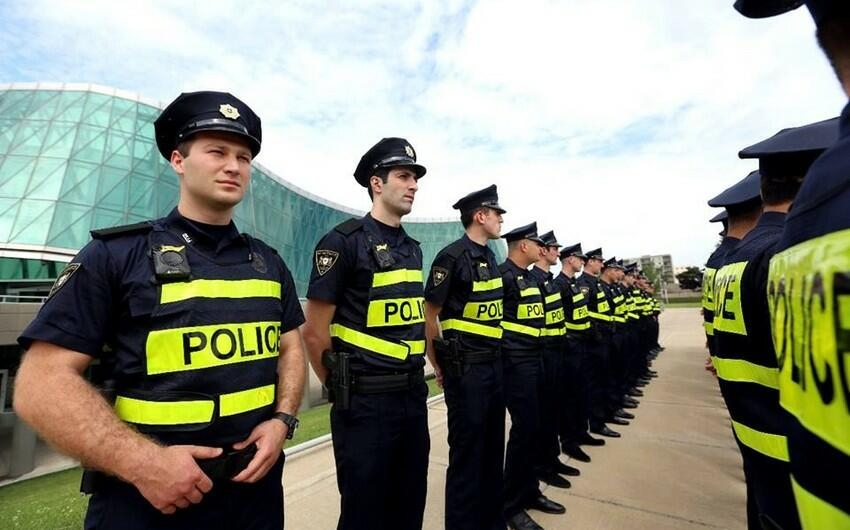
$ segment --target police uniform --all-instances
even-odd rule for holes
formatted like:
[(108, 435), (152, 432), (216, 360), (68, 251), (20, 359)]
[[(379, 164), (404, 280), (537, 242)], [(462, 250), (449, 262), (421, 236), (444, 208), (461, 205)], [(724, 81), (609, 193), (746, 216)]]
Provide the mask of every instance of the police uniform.
[[(561, 272), (552, 280), (560, 292), (564, 314), (565, 338), (563, 362), (562, 397), (563, 408), (559, 423), (559, 438), (561, 450), (572, 458), (588, 463), (591, 459), (579, 446), (583, 444), (601, 445), (605, 442), (591, 437), (588, 432), (589, 407), (588, 396), (592, 373), (588, 367), (588, 351), (587, 346), (590, 341), (591, 326), (587, 310), (587, 298), (577, 284), (575, 278)], [(580, 243), (562, 248), (558, 255), (562, 261), (573, 255), (585, 261), (587, 258), (583, 253)]]
[[(740, 242), (740, 238), (728, 236), (723, 237), (721, 243), (710, 255), (705, 266), (702, 283), (702, 308), (706, 338), (710, 355), (714, 356), (714, 334), (713, 327), (715, 298), (715, 276), (718, 269), (722, 266), (725, 255)], [(708, 206), (739, 210), (748, 211), (760, 202), (760, 172), (756, 170), (751, 172), (743, 179), (708, 201)]]
[[(345, 221), (327, 234), (317, 243), (307, 297), (336, 305), (330, 328), (334, 357), (326, 356), (324, 361), (330, 370), (327, 383), (332, 393), (331, 425), (341, 501), (339, 529), (421, 529), (425, 502), (427, 469), (430, 444), (426, 408), (427, 388), (423, 376), (425, 345), (422, 255), (419, 243), (408, 235), (403, 228), (385, 225), (368, 214), (362, 218)], [(416, 155), (410, 143), (400, 138), (384, 138), (364, 154), (355, 171), (355, 179), (365, 188), (377, 168), (409, 167), (421, 178), (426, 168), (416, 163)]]
[[(502, 352), (504, 371), (504, 388), (506, 405), (511, 417), (511, 426), (506, 451), (504, 478), (505, 505), (504, 510), (505, 516), (510, 522), (530, 507), (549, 509), (554, 513), (563, 512), (563, 507), (546, 499), (540, 491), (534, 468), (540, 424), (539, 395), (538, 389), (541, 370), (541, 353), (542, 349), (541, 332), (545, 324), (543, 297), (538, 285), (528, 277), (528, 271), (509, 258), (499, 266), (504, 290)], [(543, 245), (537, 233), (536, 223), (531, 223), (508, 232), (502, 236), (508, 243), (524, 239)]]
[[(18, 340), (25, 349), (34, 341), (45, 341), (97, 358), (117, 416), (161, 445), (188, 444), (226, 448), (247, 438), (256, 425), (271, 418), (277, 406), (279, 336), (298, 327), (304, 321), (291, 273), (275, 250), (247, 234), (240, 234), (233, 223), (224, 226), (208, 225), (184, 217), (175, 209), (167, 217), (135, 225), (92, 231), (93, 240), (87, 244), (59, 276), (44, 306)], [(104, 474), (87, 472), (83, 488), (92, 493), (84, 527), (88, 528), (282, 528), (283, 520), (281, 476), (284, 456), (258, 483), (236, 483), (228, 480), (246, 466), (252, 455), (249, 449), (211, 461), (198, 461), (215, 485), (200, 503), (165, 516), (152, 506), (134, 486)], [(260, 147), (260, 120), (246, 104), (227, 93), (199, 92), (180, 95), (155, 122), (159, 150), (168, 159), (177, 143), (201, 131), (222, 131), (247, 139), (255, 155)]]
[[(480, 245), (465, 235), (438, 252), (425, 285), (425, 301), (440, 307), (439, 319), (443, 340), (435, 355), (442, 372), (448, 418), (449, 463), (446, 475), (445, 508), (445, 528), (449, 530), (463, 529), (504, 530), (505, 523), (502, 511), (502, 501), (505, 417), (500, 350), (503, 295), (502, 280), (493, 251), (486, 245)], [(463, 214), (469, 214), (480, 208), (489, 208), (501, 214), (506, 211), (499, 205), (496, 185), (469, 194), (452, 205)]]
[[(613, 332), (608, 336), (609, 344), (609, 353), (605, 383), (606, 403), (606, 422), (621, 425), (629, 425), (627, 420), (616, 413), (621, 410), (626, 391), (623, 385), (627, 355), (628, 357), (626, 334), (625, 299), (616, 282), (606, 283), (600, 274), (600, 286), (608, 302), (610, 319), (613, 325)], [(621, 267), (616, 258), (612, 257), (604, 262), (604, 268), (620, 269)]]
[[(589, 420), (590, 432), (610, 437), (620, 437), (619, 433), (609, 428), (605, 423), (608, 418), (607, 409), (607, 386), (611, 348), (612, 350), (611, 336), (614, 331), (611, 306), (598, 278), (585, 271), (575, 280), (588, 302), (587, 309), (592, 332), (591, 341), (588, 345), (588, 370), (590, 377), (588, 396), (589, 406)], [(597, 248), (586, 253), (588, 259), (603, 259), (602, 248)]]
[[(539, 287), (543, 298), (544, 326), (541, 331), (542, 339), (542, 367), (539, 390), (540, 402), (540, 427), (537, 455), (537, 468), (538, 478), (549, 485), (562, 488), (571, 487), (569, 481), (559, 475), (560, 472), (574, 477), (580, 473), (577, 469), (564, 464), (559, 460), (560, 450), (558, 437), (560, 420), (563, 413), (563, 385), (564, 372), (563, 361), (566, 329), (564, 323), (564, 312), (560, 289), (555, 283), (551, 272), (534, 264), (528, 271), (527, 277)], [(553, 230), (539, 235), (546, 247), (560, 247)]]

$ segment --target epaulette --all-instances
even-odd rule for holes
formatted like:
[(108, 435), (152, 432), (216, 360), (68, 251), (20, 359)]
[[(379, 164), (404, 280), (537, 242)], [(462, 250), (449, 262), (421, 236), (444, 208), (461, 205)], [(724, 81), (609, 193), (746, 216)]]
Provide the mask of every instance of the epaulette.
[(350, 235), (363, 227), (362, 219), (352, 218), (336, 226), (334, 230), (346, 236)]
[(89, 231), (93, 239), (107, 240), (119, 236), (140, 233), (145, 233), (151, 231), (153, 227), (151, 221), (143, 221), (143, 222), (107, 228), (93, 230)]
[(453, 259), (457, 259), (459, 257), (464, 253), (466, 249), (463, 244), (459, 239), (445, 249), (445, 254)]

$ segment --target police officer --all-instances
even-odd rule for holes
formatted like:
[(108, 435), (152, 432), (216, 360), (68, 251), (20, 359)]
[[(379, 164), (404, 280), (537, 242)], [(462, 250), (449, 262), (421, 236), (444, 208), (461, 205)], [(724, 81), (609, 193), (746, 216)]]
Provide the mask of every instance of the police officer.
[(560, 289), (554, 282), (554, 278), (549, 268), (557, 263), (560, 246), (553, 231), (549, 231), (539, 236), (545, 245), (538, 259), (529, 270), (528, 277), (539, 286), (543, 298), (545, 323), (542, 332), (542, 367), (539, 392), (541, 426), (538, 439), (537, 462), (537, 473), (540, 480), (554, 487), (567, 488), (571, 486), (570, 482), (559, 474), (574, 476), (581, 474), (579, 470), (560, 461), (560, 449), (558, 439), (559, 424), (562, 414), (564, 369), (563, 365), (565, 328), (564, 323), (564, 312)]
[[(767, 282), (768, 264), (780, 235), (789, 208), (809, 166), (836, 139), (838, 131), (837, 119), (783, 131), (773, 137), (743, 150), (740, 155), (759, 158), (763, 212), (756, 227), (734, 248), (727, 253), (715, 279), (714, 343), (715, 347), (714, 363), (723, 396), (730, 413), (734, 433), (742, 454), (748, 490), (749, 518), (756, 509), (759, 517), (748, 522), (751, 528), (761, 527), (791, 529), (800, 527), (789, 475), (785, 415), (779, 404), (776, 355), (770, 331), (767, 301)], [(824, 142), (819, 145), (812, 140)]]
[(606, 425), (607, 415), (607, 376), (609, 368), (611, 347), (610, 336), (614, 331), (610, 305), (598, 277), (604, 264), (602, 249), (598, 248), (587, 252), (587, 258), (582, 271), (576, 281), (579, 288), (588, 300), (587, 312), (592, 326), (591, 341), (588, 345), (588, 369), (592, 374), (590, 378), (591, 384), (588, 392), (590, 433), (618, 439), (621, 435)]
[(584, 294), (578, 287), (575, 279), (587, 259), (582, 250), (581, 243), (563, 247), (559, 253), (562, 269), (553, 281), (561, 293), (561, 298), (564, 311), (565, 340), (563, 362), (562, 396), (563, 409), (559, 423), (559, 434), (561, 450), (570, 457), (582, 462), (590, 462), (590, 457), (579, 445), (604, 445), (604, 440), (593, 438), (588, 432), (589, 407), (588, 402), (588, 393), (593, 373), (588, 368), (588, 357), (587, 345), (590, 340), (590, 324), (587, 309), (587, 300)]
[(496, 184), (467, 195), (456, 202), (452, 208), (459, 210), (465, 235), (437, 253), (426, 281), (426, 335), (429, 342), (428, 355), (438, 379), (444, 388), (448, 417), (449, 462), (446, 477), (445, 508), (445, 528), (449, 530), (461, 529), (504, 530), (505, 522), (502, 511), (505, 408), (502, 384), (503, 370), (500, 356), (501, 322), (503, 310), (502, 280), (494, 253), (487, 245), (487, 241), (499, 238), (504, 210), (499, 204)]
[(629, 424), (626, 413), (622, 410), (622, 406), (626, 391), (623, 387), (624, 374), (628, 353), (626, 349), (626, 339), (625, 298), (618, 288), (617, 284), (622, 274), (622, 266), (614, 256), (605, 261), (599, 278), (602, 291), (605, 295), (609, 306), (609, 315), (613, 324), (613, 331), (607, 337), (609, 344), (609, 357), (608, 368), (604, 382), (606, 397), (606, 422), (624, 426)]
[[(139, 224), (93, 231), (91, 240), (60, 275), (40, 312), (18, 340), (27, 351), (17, 376), (15, 403), (18, 413), (50, 443), (88, 465), (83, 487), (92, 494), (85, 522), (85, 528), (148, 529), (257, 528), (280, 529), (283, 524), (281, 447), (294, 430), (305, 374), (299, 326), (304, 321), (291, 275), (280, 256), (263, 242), (237, 230), (232, 221), (233, 208), (241, 201), (250, 182), (251, 162), (260, 150), (261, 121), (245, 103), (225, 92), (182, 93), (155, 121), (157, 146), (179, 177), (179, 204), (167, 217)], [(81, 375), (96, 358), (111, 391), (106, 401)]]
[(307, 296), (305, 338), (313, 369), (332, 394), (331, 425), (341, 503), (338, 529), (421, 529), (426, 495), (426, 480), (430, 443), (426, 410), (427, 387), (424, 381), (425, 327), (422, 256), (418, 242), (407, 235), (401, 224), (401, 218), (411, 211), (419, 181), (427, 169), (418, 163), (412, 145), (403, 138), (383, 138), (363, 155), (353, 174), (359, 185), (366, 187), (373, 203), (370, 213), (359, 219), (349, 219), (333, 229), (317, 243)]
[[(715, 276), (717, 271), (722, 264), (725, 254), (736, 245), (755, 226), (761, 213), (762, 207), (760, 193), (760, 173), (756, 170), (751, 172), (743, 179), (708, 201), (708, 205), (714, 207), (723, 207), (727, 215), (726, 233), (720, 244), (712, 253), (707, 260), (703, 274), (702, 291), (702, 308), (707, 345), (711, 357), (714, 353), (713, 330), (714, 308), (715, 302), (714, 298)], [(706, 368), (711, 370), (714, 366), (707, 363)]]
[(503, 235), (508, 244), (508, 258), (499, 267), (503, 284), (504, 298), (502, 349), (506, 406), (511, 416), (511, 425), (505, 458), (504, 485), (505, 499), (504, 512), (509, 526), (514, 529), (531, 530), (542, 528), (527, 514), (526, 509), (533, 509), (556, 514), (566, 512), (564, 506), (549, 499), (541, 493), (534, 469), (540, 420), (538, 384), (541, 372), (541, 332), (545, 324), (543, 299), (539, 286), (529, 278), (527, 268), (538, 260), (545, 245), (538, 235), (536, 222), (512, 230)]

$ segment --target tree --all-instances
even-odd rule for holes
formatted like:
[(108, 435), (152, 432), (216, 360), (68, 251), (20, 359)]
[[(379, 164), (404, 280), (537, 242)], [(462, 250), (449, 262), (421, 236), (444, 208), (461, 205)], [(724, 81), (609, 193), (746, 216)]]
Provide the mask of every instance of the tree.
[(699, 267), (691, 266), (686, 268), (686, 270), (676, 275), (677, 280), (681, 289), (686, 290), (690, 290), (697, 291), (702, 289), (702, 280), (703, 272)]
[(663, 283), (662, 272), (660, 269), (655, 266), (655, 264), (650, 261), (642, 265), (642, 271), (657, 292), (660, 292)]

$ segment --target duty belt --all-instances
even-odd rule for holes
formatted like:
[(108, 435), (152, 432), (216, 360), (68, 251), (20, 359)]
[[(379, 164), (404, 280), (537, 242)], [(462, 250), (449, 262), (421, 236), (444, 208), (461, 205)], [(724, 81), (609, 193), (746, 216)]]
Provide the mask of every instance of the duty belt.
[(424, 382), (424, 373), (423, 368), (413, 372), (397, 374), (365, 375), (366, 374), (353, 374), (352, 379), (351, 392), (359, 394), (373, 394), (395, 392), (412, 389), (420, 383)]
[(541, 357), (541, 351), (536, 349), (518, 350), (513, 350), (507, 349), (503, 351), (504, 357), (509, 358), (522, 358)]

